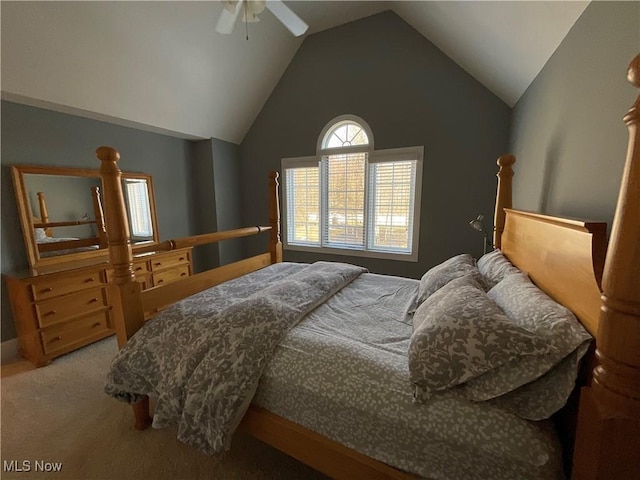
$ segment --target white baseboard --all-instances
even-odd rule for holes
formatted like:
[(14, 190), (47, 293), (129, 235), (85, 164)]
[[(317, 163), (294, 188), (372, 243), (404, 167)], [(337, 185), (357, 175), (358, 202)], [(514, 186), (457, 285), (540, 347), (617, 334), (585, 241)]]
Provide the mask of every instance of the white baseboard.
[(19, 358), (18, 353), (18, 339), (16, 338), (0, 343), (1, 361), (2, 364), (17, 360)]

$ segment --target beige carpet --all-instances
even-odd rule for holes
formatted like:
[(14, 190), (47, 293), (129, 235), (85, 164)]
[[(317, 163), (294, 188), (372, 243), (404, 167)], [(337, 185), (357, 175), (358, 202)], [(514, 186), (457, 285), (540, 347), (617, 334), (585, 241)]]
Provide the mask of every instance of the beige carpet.
[[(293, 459), (246, 435), (236, 434), (231, 451), (215, 456), (207, 456), (177, 441), (174, 429), (137, 431), (133, 429), (131, 407), (105, 395), (102, 391), (107, 368), (116, 351), (115, 338), (110, 338), (58, 359), (49, 366), (3, 378), (1, 385), (1, 439), (2, 479), (18, 478), (23, 480), (48, 478), (80, 480), (93, 479), (312, 479), (325, 477)], [(62, 462), (62, 471), (53, 473), (35, 472), (35, 461)], [(30, 462), (31, 472), (6, 472), (6, 463), (13, 460)]]

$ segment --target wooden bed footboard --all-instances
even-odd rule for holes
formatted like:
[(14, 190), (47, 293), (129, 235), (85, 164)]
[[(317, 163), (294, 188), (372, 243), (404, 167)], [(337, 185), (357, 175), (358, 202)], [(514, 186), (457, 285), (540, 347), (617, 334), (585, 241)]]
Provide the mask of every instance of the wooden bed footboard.
[[(121, 156), (114, 148), (103, 146), (97, 149), (96, 154), (101, 163), (100, 172), (102, 179), (110, 262), (114, 270), (112, 289), (114, 301), (114, 318), (119, 346), (123, 347), (135, 332), (141, 328), (145, 321), (144, 311), (153, 311), (210, 287), (264, 267), (270, 264), (282, 261), (282, 246), (279, 233), (280, 221), (278, 172), (270, 173), (270, 192), (269, 199), (270, 225), (243, 228), (170, 240), (156, 244), (132, 247), (121, 180), (122, 173), (117, 163)], [(267, 253), (259, 255), (200, 273), (167, 285), (154, 287), (143, 292), (139, 283), (135, 281), (135, 275), (133, 269), (133, 255), (150, 252), (167, 251), (219, 242), (225, 240), (260, 234), (265, 232), (270, 233)], [(139, 409), (134, 409), (137, 419)], [(146, 422), (135, 420), (142, 425)]]

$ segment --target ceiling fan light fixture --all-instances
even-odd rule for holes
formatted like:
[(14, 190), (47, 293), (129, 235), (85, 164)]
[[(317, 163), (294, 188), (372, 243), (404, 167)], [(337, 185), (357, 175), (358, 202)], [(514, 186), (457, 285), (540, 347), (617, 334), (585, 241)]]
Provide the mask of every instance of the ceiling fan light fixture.
[(266, 4), (266, 0), (245, 0), (246, 5), (247, 7), (247, 11), (251, 13), (255, 16), (256, 16), (263, 12), (265, 8)]
[(254, 23), (260, 21), (258, 17), (266, 8), (295, 36), (303, 35), (308, 30), (308, 25), (280, 0), (222, 0), (223, 10), (216, 26), (216, 32), (223, 34), (230, 34), (232, 29), (241, 10), (243, 23)]

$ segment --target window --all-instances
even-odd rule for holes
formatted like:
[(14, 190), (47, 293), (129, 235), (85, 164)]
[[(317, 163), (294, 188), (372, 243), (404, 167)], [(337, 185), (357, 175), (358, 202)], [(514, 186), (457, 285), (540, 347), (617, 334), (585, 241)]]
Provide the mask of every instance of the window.
[(151, 222), (151, 214), (146, 180), (142, 179), (124, 179), (125, 195), (131, 232), (131, 237), (135, 239), (153, 239), (153, 228)]
[(291, 250), (317, 251), (349, 255), (417, 261), (419, 214), (421, 187), (422, 146), (379, 151), (373, 150), (373, 134), (364, 120), (351, 115), (337, 118), (328, 124), (320, 135), (317, 147), (318, 155), (313, 157), (282, 159), (284, 199), (284, 247)]

